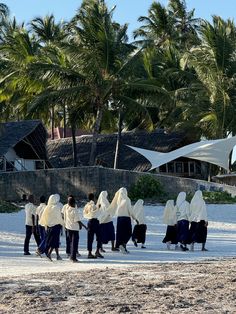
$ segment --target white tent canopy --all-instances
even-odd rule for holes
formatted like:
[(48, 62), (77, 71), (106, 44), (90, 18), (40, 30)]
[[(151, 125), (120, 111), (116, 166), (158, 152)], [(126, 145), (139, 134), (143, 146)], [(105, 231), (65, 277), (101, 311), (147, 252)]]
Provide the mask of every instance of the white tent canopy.
[(167, 163), (180, 157), (186, 157), (207, 162), (214, 164), (223, 168), (229, 171), (229, 156), (231, 152), (236, 144), (236, 136), (224, 139), (204, 141), (199, 142), (191, 144), (167, 153), (162, 153), (126, 145), (136, 151), (145, 157), (152, 165), (150, 170), (160, 167), (162, 165)]

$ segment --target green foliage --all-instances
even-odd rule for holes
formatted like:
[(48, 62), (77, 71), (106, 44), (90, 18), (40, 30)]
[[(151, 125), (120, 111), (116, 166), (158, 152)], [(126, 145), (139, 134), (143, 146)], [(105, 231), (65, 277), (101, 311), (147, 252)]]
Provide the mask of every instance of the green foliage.
[(159, 181), (148, 175), (143, 175), (145, 176), (140, 177), (137, 182), (130, 187), (129, 192), (129, 197), (133, 200), (141, 199), (145, 200), (146, 199), (150, 200), (163, 201), (163, 199), (165, 199), (166, 194), (162, 186)]
[(203, 195), (204, 199), (207, 203), (223, 203), (221, 204), (228, 203), (236, 203), (236, 197), (232, 197), (227, 191), (217, 192), (203, 191)]
[(4, 201), (0, 201), (0, 213), (9, 213), (18, 212), (20, 209), (21, 208), (9, 202)]

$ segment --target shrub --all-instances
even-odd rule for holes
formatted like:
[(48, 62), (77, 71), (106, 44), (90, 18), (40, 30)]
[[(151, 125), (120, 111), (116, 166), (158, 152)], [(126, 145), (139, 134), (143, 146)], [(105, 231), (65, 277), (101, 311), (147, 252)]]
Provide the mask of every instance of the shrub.
[(207, 203), (236, 203), (236, 197), (232, 197), (227, 191), (222, 191), (218, 192), (214, 191), (214, 192), (207, 191), (203, 191), (203, 195), (204, 199)]
[(166, 194), (162, 186), (159, 181), (151, 176), (147, 175), (144, 175), (139, 178), (135, 184), (131, 185), (130, 189), (129, 190), (129, 197), (133, 200), (142, 199), (146, 199), (162, 201)]
[(0, 200), (0, 213), (9, 213), (16, 212), (20, 210), (20, 207), (18, 207), (15, 205), (9, 202), (3, 201)]

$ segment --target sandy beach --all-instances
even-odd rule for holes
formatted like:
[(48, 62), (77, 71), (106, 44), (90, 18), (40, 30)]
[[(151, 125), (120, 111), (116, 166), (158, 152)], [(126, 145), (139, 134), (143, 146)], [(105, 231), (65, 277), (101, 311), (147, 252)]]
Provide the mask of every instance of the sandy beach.
[(162, 242), (166, 226), (162, 224), (163, 206), (145, 206), (148, 229), (147, 234), (146, 249), (136, 248), (130, 240), (128, 247), (130, 254), (124, 255), (120, 253), (111, 252), (109, 244), (104, 246), (106, 252), (103, 259), (91, 260), (87, 259), (86, 242), (86, 231), (81, 231), (79, 249), (81, 256), (78, 263), (74, 264), (66, 258), (65, 249), (65, 236), (61, 238), (61, 251), (62, 261), (56, 261), (53, 254), (53, 262), (48, 261), (45, 257), (41, 258), (34, 254), (36, 248), (33, 238), (30, 244), (32, 256), (23, 256), (24, 228), (24, 210), (14, 214), (0, 214), (0, 313), (98, 313), (231, 313), (235, 313), (236, 305), (236, 216), (235, 205), (208, 205), (209, 224), (207, 246), (210, 251), (202, 252), (200, 244), (195, 246), (195, 252), (185, 252), (177, 251), (172, 248), (168, 250)]
[(211, 261), (192, 263), (172, 263), (136, 266), (123, 269), (115, 269), (109, 266), (105, 269), (62, 273), (48, 273), (29, 275), (22, 277), (5, 278), (1, 280), (0, 313), (88, 313), (215, 313), (235, 313), (236, 305), (236, 280), (235, 259)]

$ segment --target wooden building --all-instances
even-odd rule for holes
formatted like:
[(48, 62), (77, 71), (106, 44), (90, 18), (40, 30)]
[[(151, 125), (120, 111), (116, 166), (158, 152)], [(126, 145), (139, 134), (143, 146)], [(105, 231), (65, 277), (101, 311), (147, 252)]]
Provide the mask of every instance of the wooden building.
[(50, 167), (47, 157), (46, 145), (47, 137), (47, 132), (41, 121), (37, 120), (27, 120), (15, 122), (0, 123), (0, 172), (11, 171), (24, 171), (31, 170), (44, 169)]

